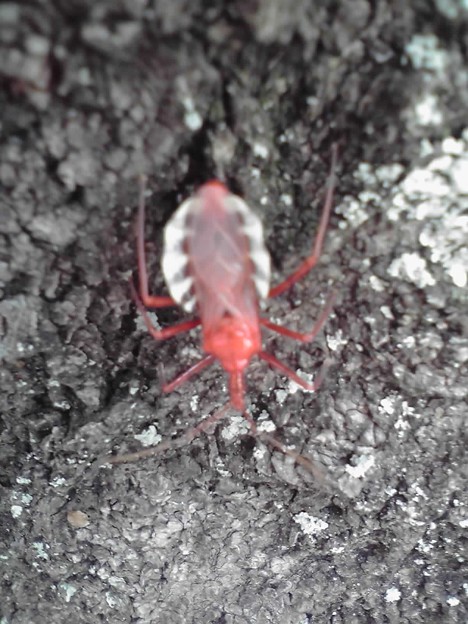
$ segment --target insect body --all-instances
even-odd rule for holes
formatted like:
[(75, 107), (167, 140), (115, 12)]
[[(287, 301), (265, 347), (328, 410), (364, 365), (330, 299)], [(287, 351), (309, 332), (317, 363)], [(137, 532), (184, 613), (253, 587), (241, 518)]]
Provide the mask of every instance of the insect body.
[(202, 186), (195, 197), (184, 202), (167, 226), (165, 232), (165, 245), (162, 261), (163, 270), (168, 287), (173, 299), (189, 312), (196, 310), (200, 316), (203, 338), (203, 349), (208, 355), (209, 363), (213, 357), (218, 360), (229, 375), (231, 401), (236, 408), (243, 409), (243, 373), (252, 357), (261, 351), (261, 337), (259, 321), (259, 300), (267, 297), (269, 288), (270, 258), (263, 241), (263, 231), (260, 221), (240, 198), (232, 194), (220, 182), (210, 182)]
[[(244, 411), (244, 373), (252, 358), (256, 355), (306, 389), (316, 390), (321, 380), (320, 374), (313, 383), (306, 382), (273, 355), (262, 349), (261, 325), (284, 336), (304, 342), (313, 340), (325, 323), (333, 304), (334, 296), (329, 297), (327, 304), (312, 329), (306, 333), (300, 333), (276, 324), (261, 315), (261, 305), (266, 299), (283, 293), (312, 269), (320, 256), (331, 210), (334, 189), (333, 176), (336, 164), (336, 148), (334, 146), (329, 184), (318, 230), (312, 252), (291, 275), (275, 287), (270, 288), (270, 259), (263, 240), (263, 229), (260, 221), (241, 198), (231, 193), (222, 183), (215, 181), (204, 184), (194, 196), (182, 203), (165, 227), (162, 266), (170, 297), (149, 295), (144, 240), (144, 183), (141, 187), (137, 228), (139, 276), (139, 295), (133, 286), (135, 300), (153, 337), (162, 340), (184, 332), (201, 325), (205, 356), (163, 388), (168, 393), (208, 366), (218, 360), (229, 376), (230, 404), (239, 411)], [(179, 305), (186, 311), (197, 314), (196, 318), (159, 330), (153, 326), (145, 308), (158, 308)]]

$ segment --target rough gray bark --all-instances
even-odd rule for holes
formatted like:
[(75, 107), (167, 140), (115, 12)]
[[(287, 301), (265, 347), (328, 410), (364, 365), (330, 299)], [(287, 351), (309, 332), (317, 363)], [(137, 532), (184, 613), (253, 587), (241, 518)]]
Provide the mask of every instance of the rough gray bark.
[[(151, 3), (59, 1), (25, 5), (12, 2), (0, 6), (1, 125), (0, 148), (1, 512), (0, 571), (2, 624), (161, 623), (257, 624), (466, 622), (466, 549), (462, 532), (467, 526), (464, 440), (467, 388), (466, 257), (468, 174), (467, 11), (462, 2), (284, 2), (274, 0), (210, 3), (169, 0)], [(334, 213), (321, 263), (310, 277), (268, 307), (272, 317), (292, 326), (309, 328), (332, 285), (339, 290), (339, 301), (323, 335), (312, 345), (302, 346), (267, 335), (266, 347), (295, 368), (314, 373), (329, 353), (335, 362), (318, 394), (294, 393), (286, 381), (255, 361), (248, 372), (250, 412), (264, 427), (276, 422), (278, 439), (323, 465), (331, 484), (325, 488), (288, 459), (250, 437), (234, 413), (189, 445), (128, 466), (100, 467), (96, 459), (106, 452), (126, 452), (154, 439), (175, 437), (226, 401), (225, 375), (216, 367), (171, 395), (161, 396), (160, 367), (169, 378), (194, 361), (198, 352), (198, 333), (157, 345), (146, 333), (129, 296), (128, 278), (136, 267), (133, 230), (138, 173), (149, 175), (148, 246), (155, 293), (164, 291), (158, 260), (162, 227), (179, 202), (209, 177), (220, 176), (263, 217), (278, 278), (294, 268), (309, 249), (319, 214), (333, 140), (340, 144), (340, 172)], [(178, 310), (157, 313), (164, 326), (180, 318)]]

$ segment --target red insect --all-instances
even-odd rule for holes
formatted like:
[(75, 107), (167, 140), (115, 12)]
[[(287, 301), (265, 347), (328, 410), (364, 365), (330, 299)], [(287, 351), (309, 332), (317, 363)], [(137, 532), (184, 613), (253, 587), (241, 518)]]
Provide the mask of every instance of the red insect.
[[(333, 145), (330, 177), (319, 227), (311, 253), (290, 276), (270, 289), (270, 258), (264, 243), (262, 223), (241, 198), (233, 194), (220, 182), (212, 181), (203, 185), (195, 195), (182, 203), (165, 227), (162, 268), (170, 296), (149, 295), (144, 236), (145, 206), (144, 202), (145, 186), (141, 184), (137, 228), (137, 238), (139, 281), (139, 294), (132, 285), (134, 298), (149, 331), (156, 340), (163, 340), (202, 325), (202, 348), (206, 355), (172, 381), (163, 386), (164, 392), (170, 392), (198, 373), (218, 360), (229, 376), (230, 405), (244, 414), (254, 429), (252, 418), (245, 412), (244, 398), (245, 392), (244, 373), (252, 358), (256, 355), (304, 388), (313, 391), (317, 389), (323, 377), (323, 368), (312, 384), (305, 381), (273, 355), (262, 349), (261, 326), (287, 337), (306, 343), (312, 341), (321, 330), (332, 308), (334, 295), (329, 298), (317, 321), (309, 332), (301, 333), (276, 324), (261, 314), (261, 302), (281, 294), (306, 275), (316, 265), (321, 253), (332, 206), (337, 150)], [(195, 313), (197, 317), (160, 330), (153, 325), (145, 308), (160, 308), (179, 305), (187, 312)]]

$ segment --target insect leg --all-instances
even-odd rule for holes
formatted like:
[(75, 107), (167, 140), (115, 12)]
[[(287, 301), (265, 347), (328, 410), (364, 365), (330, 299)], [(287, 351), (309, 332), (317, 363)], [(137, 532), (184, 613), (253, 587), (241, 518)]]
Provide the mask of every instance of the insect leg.
[(263, 442), (272, 446), (280, 451), (284, 454), (293, 458), (296, 463), (300, 465), (313, 475), (318, 481), (323, 482), (325, 481), (325, 475), (316, 464), (316, 463), (304, 456), (288, 448), (273, 436), (265, 432), (258, 430), (255, 422), (250, 414), (245, 409), (242, 414), (249, 424), (253, 436), (258, 438)]
[(334, 176), (337, 162), (337, 144), (332, 144), (332, 157), (330, 169), (328, 187), (326, 193), (324, 204), (320, 221), (313, 247), (312, 252), (300, 265), (292, 274), (276, 286), (270, 289), (268, 297), (275, 297), (281, 294), (305, 276), (316, 264), (320, 257), (332, 207), (335, 184)]
[(148, 278), (146, 264), (146, 258), (144, 234), (145, 212), (145, 199), (144, 197), (146, 189), (146, 176), (140, 175), (139, 198), (139, 205), (137, 223), (137, 250), (138, 262), (140, 298), (145, 306), (156, 308), (173, 306), (177, 305), (171, 297), (167, 296), (159, 296), (149, 295), (148, 290)]
[(321, 369), (320, 369), (313, 382), (311, 383), (303, 379), (292, 370), (274, 356), (262, 350), (258, 355), (272, 367), (277, 369), (297, 384), (306, 390), (311, 391), (317, 391), (321, 384), (327, 370), (331, 363), (331, 360), (326, 360)]
[(158, 330), (153, 324), (136, 290), (132, 280), (130, 280), (130, 287), (134, 301), (143, 319), (150, 334), (157, 340), (164, 340), (171, 337), (190, 330), (200, 325), (201, 323), (200, 319), (193, 319), (171, 326)]
[(305, 343), (313, 341), (323, 327), (330, 314), (336, 299), (336, 292), (333, 291), (328, 298), (324, 308), (310, 331), (304, 333), (295, 331), (274, 323), (266, 318), (260, 318), (260, 324), (269, 329), (282, 335)]
[(110, 456), (106, 458), (108, 463), (113, 464), (125, 463), (156, 455), (170, 449), (179, 448), (191, 443), (191, 441), (199, 435), (211, 425), (224, 417), (224, 416), (230, 408), (230, 403), (228, 403), (221, 408), (192, 428), (188, 430), (178, 438), (169, 440), (162, 442), (154, 447), (149, 448), (139, 451), (122, 455)]
[(163, 385), (163, 391), (168, 393), (172, 391), (207, 367), (214, 363), (215, 357), (211, 355), (207, 355), (190, 367), (185, 371), (179, 375), (172, 381)]

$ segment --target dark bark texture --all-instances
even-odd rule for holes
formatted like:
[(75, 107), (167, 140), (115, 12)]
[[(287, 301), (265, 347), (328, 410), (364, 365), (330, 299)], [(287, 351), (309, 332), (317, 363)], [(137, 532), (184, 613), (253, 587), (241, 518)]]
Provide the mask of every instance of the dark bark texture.
[[(467, 276), (468, 116), (468, 7), (463, 0), (323, 0), (248, 0), (212, 2), (197, 0), (57, 0), (0, 4), (0, 624), (254, 624), (466, 623), (466, 427), (468, 372)], [(267, 307), (273, 321), (306, 331), (334, 288), (339, 297), (325, 329), (313, 344), (301, 345), (265, 331), (265, 348), (297, 370), (314, 375), (327, 357), (333, 362), (318, 393), (304, 393), (255, 359), (247, 372), (249, 411), (261, 428), (322, 467), (324, 481), (250, 434), (234, 411), (189, 444), (128, 465), (105, 466), (101, 458), (179, 436), (226, 403), (226, 375), (215, 366), (171, 394), (163, 396), (160, 385), (194, 362), (200, 354), (199, 330), (159, 344), (149, 336), (131, 298), (128, 280), (136, 271), (134, 226), (139, 173), (148, 175), (147, 246), (152, 293), (166, 293), (159, 264), (163, 226), (180, 202), (211, 177), (221, 178), (262, 217), (273, 261), (275, 282), (295, 268), (311, 247), (323, 200), (333, 142), (339, 145), (336, 200), (322, 259), (311, 275)], [(179, 309), (158, 310), (157, 322), (163, 327), (184, 318)]]

